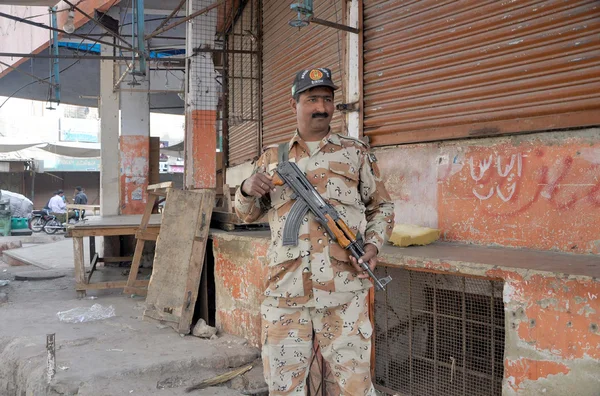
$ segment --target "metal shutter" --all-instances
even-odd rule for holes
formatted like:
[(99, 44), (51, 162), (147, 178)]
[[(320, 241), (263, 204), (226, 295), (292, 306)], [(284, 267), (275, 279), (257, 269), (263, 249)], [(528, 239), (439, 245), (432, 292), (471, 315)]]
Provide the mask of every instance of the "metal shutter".
[(364, 131), (374, 145), (382, 145), (584, 126), (600, 124), (600, 3), (594, 0), (550, 1), (384, 1), (364, 0)]
[(233, 166), (257, 157), (259, 152), (260, 93), (260, 68), (259, 45), (256, 39), (260, 34), (259, 20), (260, 16), (259, 0), (251, 0), (246, 3), (241, 14), (236, 20), (232, 30), (228, 35), (228, 86), (228, 96), (229, 104), (227, 117), (228, 125), (228, 165)]
[[(295, 1), (263, 0), (263, 147), (291, 139), (296, 127), (296, 120), (290, 108), (291, 86), (296, 72), (304, 68), (321, 67), (331, 68), (336, 85), (342, 87), (343, 41), (344, 34), (338, 30), (314, 24), (300, 29), (290, 27), (287, 22), (296, 16), (290, 9), (290, 5)], [(314, 1), (314, 13), (316, 17), (339, 23), (343, 20), (342, 3), (336, 0)], [(341, 131), (341, 116), (337, 111), (332, 122), (332, 130), (337, 132)], [(336, 92), (336, 103), (340, 103), (343, 98), (342, 89)]]

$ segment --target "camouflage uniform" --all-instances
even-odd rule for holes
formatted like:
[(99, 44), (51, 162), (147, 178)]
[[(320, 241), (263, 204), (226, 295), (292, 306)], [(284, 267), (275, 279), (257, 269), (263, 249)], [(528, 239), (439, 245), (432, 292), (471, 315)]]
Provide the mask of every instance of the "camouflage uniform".
[[(304, 394), (305, 379), (312, 352), (312, 334), (313, 328), (324, 358), (328, 361), (344, 395), (361, 395), (374, 394), (369, 371), (371, 324), (368, 317), (367, 292), (372, 285), (370, 280), (357, 278), (349, 261), (347, 251), (330, 239), (326, 231), (309, 212), (301, 222), (298, 246), (282, 246), (282, 236), (287, 214), (294, 202), (291, 198), (292, 190), (284, 184), (264, 198), (245, 197), (238, 188), (235, 205), (237, 214), (245, 222), (255, 221), (267, 211), (271, 230), (271, 242), (268, 255), (270, 277), (261, 309), (263, 320), (263, 359), (265, 374), (271, 395)], [(289, 145), (289, 159), (297, 164), (321, 195), (332, 204), (346, 223), (354, 232), (363, 235), (364, 242), (374, 244), (379, 250), (392, 232), (394, 215), (393, 204), (381, 180), (375, 158), (361, 141), (341, 135), (331, 133), (321, 140), (317, 151), (311, 155), (306, 144), (296, 132)], [(262, 171), (272, 175), (278, 163), (277, 146), (267, 149), (257, 162), (255, 172)]]

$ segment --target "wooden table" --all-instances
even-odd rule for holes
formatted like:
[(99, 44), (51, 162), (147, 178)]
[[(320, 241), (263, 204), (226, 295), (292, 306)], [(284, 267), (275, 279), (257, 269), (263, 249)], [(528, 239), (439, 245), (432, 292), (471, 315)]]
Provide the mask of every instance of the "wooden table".
[[(128, 280), (91, 283), (90, 280), (98, 262), (110, 262), (131, 261), (132, 257), (106, 257), (100, 258), (95, 248), (95, 236), (104, 236), (137, 235), (139, 227), (141, 223), (142, 215), (123, 215), (119, 216), (111, 216), (93, 217), (68, 227), (67, 232), (73, 239), (74, 259), (76, 287), (78, 297), (84, 297), (87, 290), (93, 290), (119, 288), (125, 288)], [(161, 214), (152, 214), (150, 218), (147, 228), (144, 232), (144, 238), (149, 239), (153, 236), (157, 236), (160, 229)], [(89, 237), (90, 259), (90, 273), (86, 278), (83, 241), (83, 237)], [(144, 287), (148, 285), (148, 280), (136, 280), (133, 286)]]

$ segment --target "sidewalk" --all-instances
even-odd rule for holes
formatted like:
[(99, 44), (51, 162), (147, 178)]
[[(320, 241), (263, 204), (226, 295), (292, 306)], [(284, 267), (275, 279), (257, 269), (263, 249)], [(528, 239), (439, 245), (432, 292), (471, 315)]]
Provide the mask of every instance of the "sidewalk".
[[(22, 282), (12, 280), (8, 286), (0, 287), (0, 292), (8, 295), (8, 302), (0, 304), (0, 394), (10, 396), (23, 394), (42, 395), (87, 395), (91, 396), (138, 395), (184, 395), (186, 387), (256, 360), (260, 355), (258, 349), (246, 345), (246, 340), (223, 334), (219, 339), (211, 341), (190, 336), (182, 337), (171, 329), (153, 321), (142, 320), (145, 303), (142, 297), (131, 298), (116, 290), (95, 292), (96, 299), (76, 299), (72, 269), (39, 270), (31, 266), (11, 267), (0, 261), (0, 279), (14, 279), (14, 275), (26, 273), (31, 276), (58, 273), (66, 275), (60, 279)], [(56, 313), (78, 307), (90, 307), (94, 304), (115, 307), (116, 317), (85, 323), (72, 324), (59, 321)], [(56, 333), (56, 375), (50, 384), (46, 384), (46, 335), (50, 333)], [(214, 387), (189, 393), (193, 395), (240, 395), (239, 391), (223, 387)], [(255, 368), (247, 374), (248, 378), (260, 378), (262, 369), (258, 363)], [(240, 381), (251, 387), (253, 380)]]

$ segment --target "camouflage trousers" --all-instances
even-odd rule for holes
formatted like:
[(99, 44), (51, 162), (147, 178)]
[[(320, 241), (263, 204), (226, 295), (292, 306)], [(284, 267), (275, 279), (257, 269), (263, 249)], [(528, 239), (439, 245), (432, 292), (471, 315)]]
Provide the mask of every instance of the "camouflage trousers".
[(269, 395), (306, 395), (306, 381), (313, 351), (313, 329), (324, 359), (327, 361), (343, 395), (355, 396), (374, 396), (375, 392), (372, 384), (370, 370), (372, 326), (368, 316), (367, 290), (358, 292), (350, 302), (339, 306), (326, 308), (302, 307), (282, 308), (266, 302), (261, 306), (262, 320), (262, 355), (265, 379), (269, 387)]

